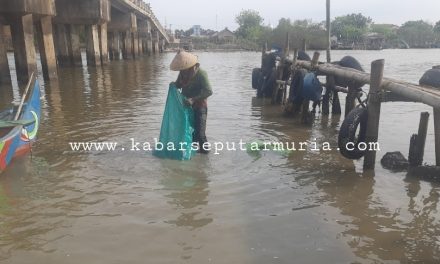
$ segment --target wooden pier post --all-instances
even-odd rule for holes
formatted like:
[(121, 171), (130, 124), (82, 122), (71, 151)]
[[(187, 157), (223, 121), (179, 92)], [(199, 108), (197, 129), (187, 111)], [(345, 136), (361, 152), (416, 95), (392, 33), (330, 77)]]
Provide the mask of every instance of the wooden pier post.
[(330, 111), (330, 102), (329, 104), (330, 98), (330, 94), (334, 92), (333, 91), (335, 86), (335, 80), (333, 75), (327, 75), (326, 78), (326, 90), (322, 100), (322, 114), (325, 115), (329, 115)]
[[(287, 31), (286, 36), (285, 43), (283, 53), (281, 60), (277, 69), (277, 80), (284, 81), (283, 78), (284, 69), (286, 66), (286, 59), (289, 55), (290, 48), (289, 43), (289, 34)], [(277, 104), (278, 102), (279, 92), (283, 93), (281, 98), (283, 98), (281, 102), (283, 104), (284, 104), (284, 100), (285, 94), (286, 93), (285, 89), (281, 89), (285, 86), (278, 82), (277, 82), (275, 86), (275, 90), (272, 96), (272, 104)]]
[[(325, 115), (329, 115), (329, 110), (330, 104), (329, 106), (330, 95), (334, 90), (335, 83), (334, 76), (328, 75), (326, 77), (326, 90), (324, 95), (322, 99), (322, 114)], [(326, 0), (326, 19), (327, 41), (327, 49), (326, 53), (327, 57), (327, 62), (330, 63), (331, 61), (331, 27), (330, 8), (331, 8), (330, 4), (330, 0)], [(336, 94), (337, 96), (337, 93), (333, 93)], [(339, 104), (339, 99), (338, 102)], [(340, 104), (339, 107), (340, 109)]]
[(348, 92), (346, 96), (345, 113), (345, 117), (349, 114), (351, 110), (355, 107), (357, 95), (358, 93), (357, 89), (355, 89), (351, 83), (348, 87)]
[(320, 54), (319, 52), (314, 52), (311, 63), (312, 68), (314, 68), (318, 65)]
[[(332, 114), (339, 115), (340, 115), (342, 111), (341, 110), (340, 102), (339, 97), (338, 91), (337, 91), (333, 89), (332, 92), (333, 92), (332, 105)], [(333, 85), (334, 83), (334, 77), (332, 77), (333, 79)]]
[[(301, 117), (302, 123), (309, 123), (310, 119), (310, 113), (309, 111), (310, 101), (306, 99), (305, 98), (302, 104), (302, 119)], [(311, 63), (312, 67), (312, 69), (316, 67), (318, 65), (320, 53), (318, 52), (314, 52)]]
[(261, 64), (260, 68), (264, 67), (263, 66), (264, 58), (266, 54), (267, 46), (267, 42), (264, 42), (266, 43), (262, 45), (262, 51), (261, 60)]
[(436, 162), (436, 166), (440, 166), (440, 108), (435, 108), (433, 109), (434, 115), (434, 126), (435, 142), (435, 146)]
[(303, 51), (307, 51), (307, 44), (306, 39), (303, 39), (302, 42), (301, 50)]
[(43, 73), (45, 79), (57, 79), (57, 67), (55, 51), (53, 35), (52, 16), (45, 16), (40, 18), (36, 28), (37, 30), (38, 47), (39, 46), (41, 62)]
[[(383, 77), (384, 64), (384, 60), (376, 60), (371, 63), (370, 87), (368, 103), (367, 110), (368, 108), (368, 116), (366, 136), (366, 140), (367, 144), (378, 141), (379, 124), (380, 119), (381, 101), (381, 85)], [(376, 150), (367, 150), (366, 154), (364, 158), (364, 162), (363, 166), (364, 170), (369, 170), (374, 169), (375, 165), (376, 157)]]
[(409, 153), (408, 157), (409, 165), (414, 167), (421, 166), (423, 162), (424, 152), (428, 126), (429, 117), (429, 113), (427, 112), (423, 112), (420, 117), (420, 121), (418, 130), (418, 134), (416, 134), (412, 135), (410, 144)]

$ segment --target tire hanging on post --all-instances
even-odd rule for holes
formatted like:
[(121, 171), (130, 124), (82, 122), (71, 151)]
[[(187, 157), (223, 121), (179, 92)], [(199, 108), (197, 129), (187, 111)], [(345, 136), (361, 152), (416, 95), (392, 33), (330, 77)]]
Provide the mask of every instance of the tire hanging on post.
[(255, 89), (259, 89), (259, 88), (261, 85), (261, 74), (262, 76), (261, 68), (254, 68), (252, 72), (252, 88)]
[(340, 128), (338, 138), (338, 145), (340, 153), (345, 157), (349, 159), (360, 159), (366, 154), (366, 150), (361, 150), (358, 146), (362, 143), (366, 143), (366, 134), (368, 117), (368, 113), (367, 108), (357, 107), (350, 112), (344, 120)]

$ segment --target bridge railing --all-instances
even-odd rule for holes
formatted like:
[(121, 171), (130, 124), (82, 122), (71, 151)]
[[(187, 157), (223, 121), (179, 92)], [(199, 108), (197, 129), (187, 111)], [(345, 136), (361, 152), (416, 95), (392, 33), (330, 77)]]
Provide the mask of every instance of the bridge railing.
[(146, 3), (142, 0), (128, 0), (134, 4), (146, 14), (152, 21), (154, 25), (158, 30), (164, 37), (167, 41), (168, 42), (170, 41), (169, 38), (168, 34), (159, 21), (154, 14), (149, 3)]

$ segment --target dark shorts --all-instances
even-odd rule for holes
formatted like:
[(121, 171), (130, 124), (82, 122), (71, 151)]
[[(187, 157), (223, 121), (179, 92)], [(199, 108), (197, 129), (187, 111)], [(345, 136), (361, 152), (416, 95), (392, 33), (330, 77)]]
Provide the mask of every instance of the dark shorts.
[(194, 111), (194, 125), (193, 142), (197, 142), (201, 145), (199, 146), (202, 147), (203, 143), (207, 142), (206, 131), (207, 111), (207, 110), (206, 106), (201, 108), (198, 107), (193, 109)]

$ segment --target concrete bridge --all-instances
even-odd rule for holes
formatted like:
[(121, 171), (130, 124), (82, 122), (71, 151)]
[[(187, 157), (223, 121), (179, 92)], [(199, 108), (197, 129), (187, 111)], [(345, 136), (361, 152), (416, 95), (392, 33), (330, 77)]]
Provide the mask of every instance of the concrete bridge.
[(82, 65), (81, 48), (85, 48), (87, 56), (87, 65), (96, 66), (108, 63), (109, 60), (128, 59), (135, 59), (144, 55), (150, 55), (161, 52), (170, 41), (168, 34), (155, 16), (149, 4), (139, 0), (0, 0), (0, 82), (10, 82), (11, 78), (7, 55), (8, 50), (13, 49), (18, 82), (24, 82), (36, 68), (38, 50), (40, 55), (44, 79), (56, 79), (58, 67)]

